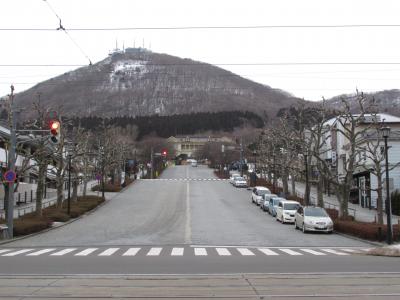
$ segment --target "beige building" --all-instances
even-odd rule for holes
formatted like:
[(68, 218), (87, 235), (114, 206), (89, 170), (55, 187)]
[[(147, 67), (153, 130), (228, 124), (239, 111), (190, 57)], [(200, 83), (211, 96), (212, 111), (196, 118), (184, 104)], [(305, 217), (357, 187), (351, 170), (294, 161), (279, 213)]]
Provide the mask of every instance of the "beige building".
[(211, 142), (217, 142), (221, 143), (232, 144), (233, 140), (228, 137), (215, 137), (207, 136), (209, 137), (199, 136), (178, 136), (176, 137), (172, 136), (166, 140), (172, 144), (176, 152), (177, 157), (178, 155), (185, 154), (189, 156), (187, 157), (191, 157), (196, 154), (194, 153), (203, 147), (206, 143)]

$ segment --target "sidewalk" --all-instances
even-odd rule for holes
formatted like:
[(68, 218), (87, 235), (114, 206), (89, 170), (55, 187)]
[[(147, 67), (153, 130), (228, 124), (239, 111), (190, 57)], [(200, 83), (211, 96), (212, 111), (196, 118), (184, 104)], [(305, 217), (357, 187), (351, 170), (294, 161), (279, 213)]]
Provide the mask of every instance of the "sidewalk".
[[(377, 211), (374, 209), (364, 208), (359, 205), (351, 203), (348, 203), (349, 211), (349, 215), (354, 216), (357, 221), (368, 222), (374, 222), (377, 217)], [(334, 208), (339, 209), (339, 203), (335, 195), (332, 194), (330, 195), (324, 193), (323, 196), (325, 208)], [(296, 182), (296, 192), (297, 196), (304, 197), (305, 183), (301, 182)], [(311, 203), (316, 205), (317, 200), (317, 190), (315, 186), (311, 186), (310, 199)], [(398, 216), (392, 216), (392, 224), (398, 224), (400, 217)], [(281, 180), (278, 180), (278, 185), (282, 188), (282, 184)], [(386, 220), (387, 218), (384, 212), (384, 222), (386, 225)], [(291, 183), (289, 180), (289, 191), (291, 191)]]
[[(18, 205), (14, 205), (14, 218), (17, 218), (26, 214), (32, 212), (36, 210), (36, 201), (34, 201)], [(56, 203), (57, 199), (57, 194), (55, 189), (48, 189), (47, 194), (47, 198), (42, 199), (42, 208), (48, 207)], [(89, 195), (97, 192), (91, 192), (92, 185), (97, 183), (96, 179), (87, 183), (87, 192)], [(82, 195), (83, 191), (83, 184), (78, 185), (78, 195)], [(5, 211), (2, 209), (0, 209), (0, 218), (5, 219)], [(64, 190), (64, 201), (66, 201), (68, 193), (68, 190)], [(18, 199), (15, 199), (16, 203)], [(72, 194), (72, 188), (71, 191)]]

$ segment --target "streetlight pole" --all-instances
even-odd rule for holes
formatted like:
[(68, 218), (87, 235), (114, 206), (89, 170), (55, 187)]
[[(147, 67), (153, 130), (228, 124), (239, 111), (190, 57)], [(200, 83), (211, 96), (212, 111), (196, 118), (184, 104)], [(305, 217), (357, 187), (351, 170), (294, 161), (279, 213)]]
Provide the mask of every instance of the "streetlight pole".
[[(14, 108), (14, 87), (15, 86), (11, 85), (10, 104), (10, 116), (12, 121), (10, 131), (10, 146), (8, 156), (8, 170), (15, 171), (15, 163), (16, 141), (16, 118)], [(7, 214), (7, 218), (8, 236), (11, 240), (13, 237), (13, 229), (14, 207), (14, 182), (9, 181), (8, 186), (8, 191)]]
[(310, 189), (309, 184), (309, 180), (308, 163), (308, 154), (306, 153), (304, 154), (305, 172), (305, 190), (304, 201), (306, 206), (309, 205), (309, 191)]
[(68, 156), (68, 191), (67, 208), (67, 214), (70, 215), (71, 205), (71, 168), (72, 158), (72, 154), (69, 153)]
[(385, 160), (386, 182), (386, 203), (387, 225), (387, 242), (388, 244), (392, 244), (392, 213), (390, 196), (389, 189), (389, 173), (388, 152), (388, 146), (387, 141), (390, 134), (390, 127), (385, 127), (381, 128), (381, 131), (384, 138), (385, 146)]
[(101, 163), (102, 177), (101, 175), (102, 180), (101, 185), (102, 183), (102, 198), (105, 199), (105, 178), (104, 180), (105, 172), (105, 160), (104, 149), (102, 146), (101, 151)]

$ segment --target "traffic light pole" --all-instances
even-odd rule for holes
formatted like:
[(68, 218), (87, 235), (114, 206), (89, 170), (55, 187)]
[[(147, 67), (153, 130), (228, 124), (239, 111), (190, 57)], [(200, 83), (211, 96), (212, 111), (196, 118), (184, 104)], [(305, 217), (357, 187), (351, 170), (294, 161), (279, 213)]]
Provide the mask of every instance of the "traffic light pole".
[[(10, 145), (8, 155), (8, 170), (14, 171), (15, 167), (15, 163), (16, 141), (16, 118), (14, 110), (14, 87), (12, 84), (11, 88), (10, 101), (10, 111), (11, 121), (10, 136), (11, 134), (10, 141)], [(11, 240), (13, 237), (13, 229), (14, 207), (14, 182), (8, 182), (8, 191), (7, 214), (7, 219), (8, 235)]]

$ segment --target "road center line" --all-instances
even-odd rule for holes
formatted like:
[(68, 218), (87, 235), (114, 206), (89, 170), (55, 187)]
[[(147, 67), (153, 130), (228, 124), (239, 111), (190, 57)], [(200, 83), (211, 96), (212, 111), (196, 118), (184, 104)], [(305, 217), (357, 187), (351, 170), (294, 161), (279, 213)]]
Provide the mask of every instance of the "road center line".
[(185, 234), (185, 242), (186, 244), (190, 244), (191, 242), (191, 218), (190, 199), (190, 190), (189, 181), (187, 181), (186, 184), (186, 215)]

